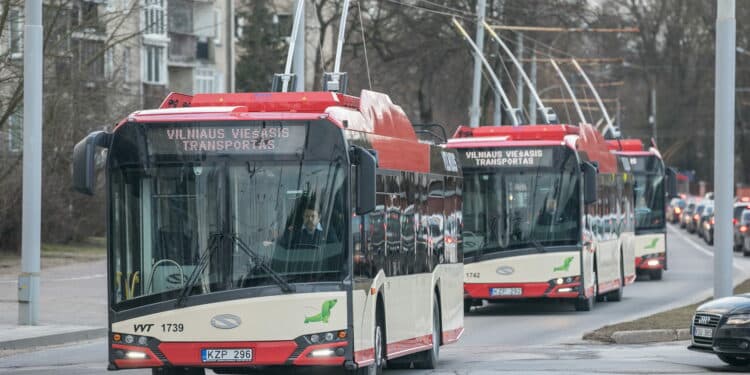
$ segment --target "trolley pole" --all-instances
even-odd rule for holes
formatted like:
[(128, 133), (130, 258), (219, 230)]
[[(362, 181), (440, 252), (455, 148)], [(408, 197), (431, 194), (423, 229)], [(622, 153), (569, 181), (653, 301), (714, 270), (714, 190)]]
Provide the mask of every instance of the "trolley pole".
[(734, 121), (735, 99), (735, 59), (736, 35), (735, 0), (717, 0), (716, 58), (715, 123), (714, 158), (715, 216), (716, 224), (715, 228), (714, 267), (714, 298), (726, 297), (732, 295), (732, 269), (733, 247), (732, 211), (734, 171)]
[(486, 0), (478, 0), (477, 9), (478, 20), (477, 25), (476, 43), (480, 53), (474, 55), (474, 74), (473, 79), (472, 102), (470, 110), (470, 127), (478, 127), (480, 119), (480, 101), (482, 60), (481, 51), (483, 51), (484, 43), (484, 29), (482, 25), (485, 17)]
[(42, 156), (42, 103), (43, 49), (42, 0), (25, 0), (24, 54), (24, 89), (23, 98), (24, 108), (23, 155), (22, 251), (22, 269), (18, 281), (19, 325), (38, 325), (39, 312), (40, 260)]
[(301, 92), (305, 91), (305, 51), (306, 47), (305, 38), (306, 33), (305, 26), (305, 15), (304, 4), (305, 0), (298, 0), (298, 7), (302, 7), (297, 33), (295, 37), (295, 47), (293, 61), (293, 68), (295, 76), (295, 86), (294, 91)]
[[(516, 56), (521, 66), (518, 71), (516, 87), (517, 95), (517, 106), (522, 109), (524, 102), (524, 88), (523, 73), (520, 71), (523, 69), (524, 47), (524, 39), (522, 33), (517, 33), (517, 49)], [(531, 55), (535, 56), (534, 50)], [(532, 124), (535, 122), (529, 122)]]

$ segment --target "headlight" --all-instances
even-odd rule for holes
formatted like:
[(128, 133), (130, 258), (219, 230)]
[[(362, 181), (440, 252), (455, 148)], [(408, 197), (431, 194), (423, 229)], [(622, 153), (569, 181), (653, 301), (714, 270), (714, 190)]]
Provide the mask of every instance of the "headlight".
[(733, 315), (729, 316), (728, 321), (727, 319), (726, 325), (743, 325), (750, 324), (750, 314), (739, 314), (737, 315)]

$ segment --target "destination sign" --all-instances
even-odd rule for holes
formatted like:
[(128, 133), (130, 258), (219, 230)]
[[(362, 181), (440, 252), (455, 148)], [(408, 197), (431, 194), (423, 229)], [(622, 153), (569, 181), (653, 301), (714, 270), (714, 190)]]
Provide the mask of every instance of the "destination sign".
[(511, 149), (490, 149), (468, 150), (461, 153), (463, 166), (468, 167), (552, 167), (554, 158), (554, 149), (550, 148), (528, 148), (520, 149), (515, 148)]
[(274, 153), (291, 154), (302, 151), (306, 134), (304, 126), (203, 126), (199, 127), (185, 126), (169, 126), (165, 127), (153, 126), (147, 130), (150, 152), (156, 154), (189, 154), (210, 153), (233, 154), (251, 154)]
[(659, 174), (663, 173), (662, 167), (660, 161), (656, 156), (652, 155), (646, 156), (640, 156), (636, 157), (630, 156), (627, 157), (627, 162), (630, 166), (632, 171), (636, 173), (654, 173)]

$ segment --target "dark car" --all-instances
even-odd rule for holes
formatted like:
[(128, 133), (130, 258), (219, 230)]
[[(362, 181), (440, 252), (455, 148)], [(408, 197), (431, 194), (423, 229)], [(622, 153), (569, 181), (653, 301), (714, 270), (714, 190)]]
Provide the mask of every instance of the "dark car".
[(686, 201), (680, 198), (673, 198), (670, 202), (669, 206), (666, 212), (666, 221), (675, 224), (679, 222), (681, 214), (687, 205)]
[(742, 240), (741, 248), (744, 256), (750, 256), (750, 209), (744, 209), (741, 214), (737, 231), (741, 234), (741, 242)]
[(743, 222), (741, 222), (742, 214), (745, 210), (750, 209), (750, 204), (746, 202), (738, 202), (733, 204), (733, 216), (734, 238), (734, 251), (739, 251), (743, 250), (744, 237), (750, 223), (746, 222), (745, 225), (745, 229), (742, 229)]
[(692, 342), (688, 349), (715, 354), (725, 363), (736, 366), (750, 366), (750, 293), (715, 300), (699, 306), (695, 313), (691, 327)]
[(702, 236), (707, 244), (713, 245), (714, 239), (714, 232), (715, 220), (714, 213), (711, 213), (710, 217), (704, 221), (702, 229), (704, 234)]
[(686, 226), (686, 230), (690, 233), (695, 233), (698, 228), (699, 223), (702, 215), (706, 207), (706, 203), (702, 203), (697, 205), (694, 211), (687, 220)]
[(680, 217), (680, 227), (682, 228), (686, 228), (689, 221), (692, 220), (692, 216), (698, 203), (694, 201), (689, 201), (691, 202), (688, 202), (686, 207), (683, 211)]
[(711, 217), (713, 217), (714, 209), (713, 202), (707, 203), (698, 221), (696, 231), (700, 238), (704, 238), (705, 232), (704, 230), (706, 221), (710, 220)]

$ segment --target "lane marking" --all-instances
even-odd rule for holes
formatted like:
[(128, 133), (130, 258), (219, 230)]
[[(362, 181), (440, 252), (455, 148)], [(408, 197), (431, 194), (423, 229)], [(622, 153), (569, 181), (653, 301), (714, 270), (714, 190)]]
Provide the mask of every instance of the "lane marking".
[[(681, 238), (688, 242), (692, 247), (701, 252), (709, 256), (710, 257), (714, 257), (714, 253), (706, 249), (698, 243), (691, 238), (682, 233), (675, 229), (671, 226), (668, 228)], [(734, 260), (734, 252), (732, 255), (732, 264), (734, 268), (743, 273), (745, 272), (744, 268), (740, 267)]]

